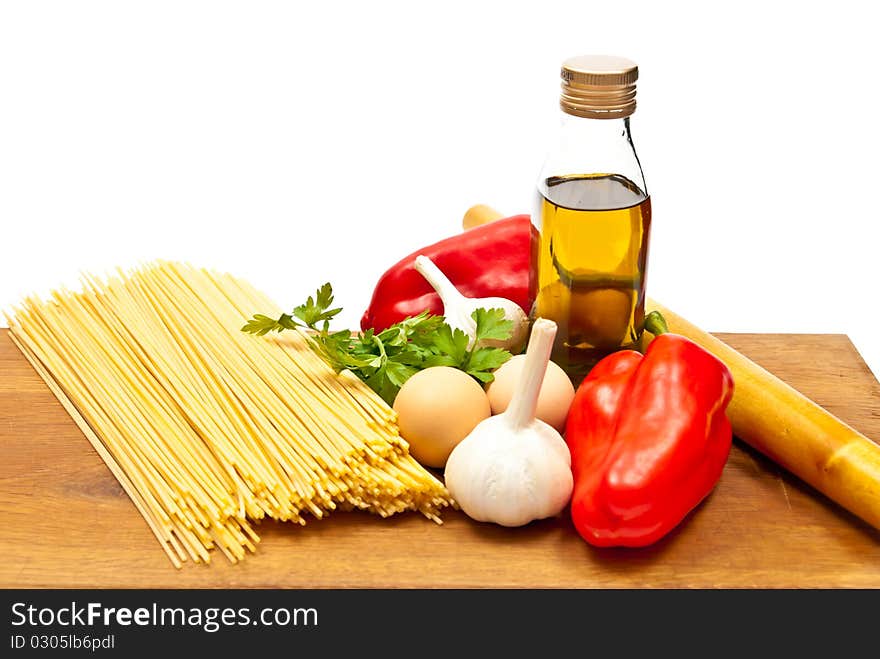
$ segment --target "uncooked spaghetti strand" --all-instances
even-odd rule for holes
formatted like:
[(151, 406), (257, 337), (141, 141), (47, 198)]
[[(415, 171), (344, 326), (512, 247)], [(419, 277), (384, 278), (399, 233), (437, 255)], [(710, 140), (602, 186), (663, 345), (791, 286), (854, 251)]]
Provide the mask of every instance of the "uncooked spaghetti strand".
[(152, 511), (142, 498), (138, 490), (103, 445), (101, 441), (45, 367), (27, 344), (27, 339), (20, 334), (12, 333), (11, 339), (38, 373), (56, 398), (68, 413), (110, 470), (139, 512), (175, 567), (180, 569), (185, 558), (177, 551), (172, 551), (179, 547), (171, 542), (171, 538), (162, 528), (155, 518)]

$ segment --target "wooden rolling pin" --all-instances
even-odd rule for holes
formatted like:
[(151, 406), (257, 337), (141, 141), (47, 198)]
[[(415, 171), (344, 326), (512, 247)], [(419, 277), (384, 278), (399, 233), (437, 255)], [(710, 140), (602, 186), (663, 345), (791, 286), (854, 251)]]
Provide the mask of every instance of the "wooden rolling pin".
[[(718, 357), (731, 369), (735, 383), (735, 392), (727, 412), (736, 436), (876, 528), (880, 528), (880, 446), (726, 344), (649, 298), (646, 311), (658, 310), (665, 317), (670, 331), (687, 337)], [(468, 228), (500, 218), (501, 214), (486, 206), (481, 205), (468, 210), (463, 219), (463, 227)]]
[(658, 310), (666, 320), (670, 331), (687, 337), (718, 357), (731, 369), (735, 384), (735, 393), (727, 411), (735, 435), (876, 528), (880, 528), (880, 446), (726, 344), (649, 298), (646, 311)]

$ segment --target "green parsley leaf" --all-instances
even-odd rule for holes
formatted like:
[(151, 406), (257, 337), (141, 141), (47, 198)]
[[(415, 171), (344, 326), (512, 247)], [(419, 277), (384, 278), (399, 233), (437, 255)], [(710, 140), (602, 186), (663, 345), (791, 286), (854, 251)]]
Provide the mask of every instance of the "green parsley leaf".
[(460, 362), (449, 355), (443, 354), (433, 354), (426, 358), (423, 364), (423, 368), (427, 368), (437, 366), (446, 366), (454, 368), (460, 368)]
[(330, 283), (325, 283), (322, 287), (317, 290), (315, 297), (309, 296), (305, 304), (295, 307), (292, 315), (299, 319), (308, 327), (316, 330), (318, 323), (327, 322), (343, 310), (342, 308), (328, 309), (331, 305), (334, 299)]
[(460, 366), (466, 359), (468, 350), (469, 338), (467, 334), (457, 327), (454, 331), (449, 325), (444, 324), (437, 332), (434, 338), (434, 347), (437, 354), (447, 356), (452, 359), (456, 366)]
[(386, 365), (386, 376), (391, 383), (399, 389), (407, 379), (420, 370), (412, 366), (401, 363), (398, 361), (388, 361)]
[(475, 340), (478, 343), (484, 340), (505, 340), (511, 337), (513, 330), (513, 321), (506, 319), (504, 310), (500, 308), (487, 309), (479, 308), (474, 311), (471, 316), (476, 323)]
[(468, 374), (485, 383), (492, 382), (494, 379), (492, 372), (511, 358), (511, 354), (507, 351), (499, 348), (482, 347), (474, 350), (469, 359), (465, 369)]
[(261, 336), (266, 334), (271, 331), (280, 331), (286, 328), (279, 321), (261, 314), (255, 314), (241, 329), (241, 331), (254, 334)]

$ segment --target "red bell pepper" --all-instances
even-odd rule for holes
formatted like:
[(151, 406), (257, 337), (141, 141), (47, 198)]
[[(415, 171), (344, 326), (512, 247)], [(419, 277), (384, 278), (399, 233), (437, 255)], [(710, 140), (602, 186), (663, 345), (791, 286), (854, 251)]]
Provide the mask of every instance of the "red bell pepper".
[(439, 315), (443, 313), (443, 304), (431, 285), (414, 268), (414, 259), (421, 254), (427, 256), (452, 282), (461, 293), (468, 297), (501, 297), (512, 300), (529, 313), (536, 294), (536, 283), (532, 261), (537, 252), (534, 248), (538, 235), (528, 215), (516, 215), (474, 228), (416, 251), (402, 259), (383, 274), (376, 285), (369, 307), (362, 316), (361, 327), (365, 331), (370, 328), (380, 331), (397, 322), (425, 311)]
[(732, 432), (725, 410), (733, 395), (733, 378), (725, 364), (686, 337), (667, 333), (663, 317), (653, 311), (645, 320), (645, 329), (657, 335), (643, 355), (634, 351), (618, 351), (599, 361), (578, 389), (567, 419), (566, 440), (571, 451), (574, 482), (571, 512), (575, 527), (583, 538), (592, 545), (641, 547), (652, 544), (668, 533), (711, 492), (720, 476), (731, 446)]

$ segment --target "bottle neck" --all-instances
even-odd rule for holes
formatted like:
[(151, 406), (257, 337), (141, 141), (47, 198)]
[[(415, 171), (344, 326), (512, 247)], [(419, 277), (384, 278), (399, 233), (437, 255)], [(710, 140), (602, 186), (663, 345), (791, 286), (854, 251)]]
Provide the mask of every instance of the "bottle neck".
[(632, 182), (647, 197), (648, 193), (640, 163), (633, 143), (629, 117), (610, 119), (587, 118), (561, 113), (562, 117), (557, 142), (544, 164), (539, 181), (539, 187), (543, 186), (548, 178), (559, 177), (606, 175), (622, 176)]
[(631, 141), (630, 124), (630, 117), (606, 119), (588, 118), (561, 112), (561, 124), (562, 130), (567, 132), (571, 135), (577, 135), (596, 140), (613, 140), (622, 138)]

